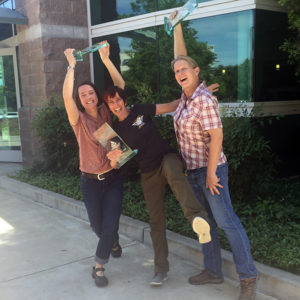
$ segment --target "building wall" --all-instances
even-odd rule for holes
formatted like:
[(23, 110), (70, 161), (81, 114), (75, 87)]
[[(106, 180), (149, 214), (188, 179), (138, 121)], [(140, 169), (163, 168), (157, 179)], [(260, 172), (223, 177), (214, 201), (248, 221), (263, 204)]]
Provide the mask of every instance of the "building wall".
[[(61, 94), (62, 87), (67, 65), (63, 52), (67, 48), (81, 49), (88, 46), (88, 32), (86, 0), (66, 0), (56, 1), (50, 0), (46, 1), (40, 0), (16, 0), (16, 10), (27, 16), (28, 20), (28, 25), (17, 25), (18, 54), (22, 101), (22, 106), (19, 111), (21, 137), (23, 160), (26, 165), (32, 164), (36, 160), (41, 158), (37, 139), (31, 127), (32, 120), (37, 109), (43, 106), (50, 101), (54, 97)], [(90, 79), (89, 68), (89, 60), (85, 57), (85, 63), (78, 64), (76, 68), (76, 80), (81, 81)]]

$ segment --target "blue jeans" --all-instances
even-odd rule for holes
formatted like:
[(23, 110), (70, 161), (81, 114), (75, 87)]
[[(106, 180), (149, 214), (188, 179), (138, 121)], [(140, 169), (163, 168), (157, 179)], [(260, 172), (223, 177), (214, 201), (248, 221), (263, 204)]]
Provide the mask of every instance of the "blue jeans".
[(123, 185), (122, 179), (118, 173), (116, 170), (116, 174), (104, 180), (100, 181), (97, 179), (91, 179), (81, 174), (80, 182), (83, 198), (89, 218), (90, 224), (93, 230), (99, 238), (95, 256), (95, 261), (100, 264), (104, 264), (108, 262), (110, 254), (113, 244), (118, 238), (119, 219), (121, 214), (122, 207)]
[(257, 271), (254, 265), (250, 249), (249, 241), (246, 233), (238, 217), (234, 212), (231, 202), (228, 186), (228, 165), (225, 163), (217, 167), (216, 173), (223, 188), (219, 189), (220, 195), (215, 194), (214, 197), (210, 192), (210, 190), (206, 188), (206, 176), (207, 168), (205, 167), (188, 171), (188, 179), (193, 189), (195, 194), (199, 201), (207, 210), (210, 220), (210, 231), (212, 239), (211, 243), (203, 244), (202, 247), (204, 258), (204, 266), (210, 275), (217, 277), (223, 277), (222, 269), (221, 250), (216, 225), (224, 231), (232, 249), (234, 262), (236, 266), (236, 270), (239, 276), (240, 280), (255, 277), (257, 276)]

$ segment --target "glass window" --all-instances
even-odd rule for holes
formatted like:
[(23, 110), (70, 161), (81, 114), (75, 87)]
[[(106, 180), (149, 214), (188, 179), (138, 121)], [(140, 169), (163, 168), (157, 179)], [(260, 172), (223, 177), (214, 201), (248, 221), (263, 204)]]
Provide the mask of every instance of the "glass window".
[(221, 85), (218, 95), (219, 102), (236, 102), (251, 101), (252, 63), (251, 64), (252, 52), (253, 26), (253, 10), (228, 14), (190, 21), (189, 29), (194, 29), (196, 33), (194, 36), (198, 43), (205, 43), (207, 47), (214, 55), (213, 60), (208, 60), (207, 52), (199, 55), (197, 50), (194, 54), (190, 49), (194, 50), (187, 44), (189, 55), (193, 57), (197, 55), (201, 56), (197, 59), (201, 70), (202, 79), (208, 81), (208, 83), (217, 82)]
[[(184, 35), (189, 55), (197, 61), (201, 70), (201, 78), (209, 84), (217, 82), (221, 85), (218, 94), (219, 102), (251, 101), (252, 63), (251, 65), (252, 49), (253, 15), (253, 10), (183, 22)], [(107, 39), (111, 45), (111, 59), (121, 71), (126, 83), (126, 89), (130, 99), (138, 97), (139, 101), (158, 102), (164, 102), (178, 98), (180, 94), (180, 88), (175, 80), (170, 64), (173, 58), (173, 40), (164, 31), (163, 26), (156, 26), (117, 34), (94, 39), (94, 43)], [(95, 83), (103, 89), (111, 83), (109, 76), (100, 61), (98, 54), (94, 54), (95, 72)]]
[(10, 54), (6, 56), (0, 56), (0, 150), (20, 150), (21, 145), (20, 138), (18, 118), (18, 112), (16, 96), (13, 58)]
[(0, 0), (0, 7), (4, 7), (12, 9), (16, 8), (15, 7), (15, 1), (13, 0)]
[(112, 21), (124, 18), (143, 14), (152, 12), (157, 10), (157, 0), (153, 1), (139, 1), (117, 0), (113, 0), (109, 1), (109, 5), (108, 6), (107, 1), (103, 0), (102, 1), (96, 0), (90, 0), (91, 12), (91, 24), (94, 25), (98, 24)]
[[(12, 36), (13, 36), (13, 26), (15, 25), (10, 24), (0, 23), (0, 41), (4, 40)], [(0, 7), (6, 7), (4, 8), (14, 9), (15, 7), (15, 1), (13, 0), (0, 0)]]
[(295, 75), (295, 67), (287, 63), (288, 59), (287, 54), (279, 49), (280, 47), (289, 34), (287, 22), (287, 15), (283, 13), (260, 10), (255, 11), (256, 16), (255, 35), (254, 68), (254, 78), (255, 82), (254, 97), (256, 101), (292, 100), (299, 100), (300, 88)]
[(0, 22), (0, 41), (1, 41), (13, 36), (13, 29), (12, 24), (1, 24)]
[[(110, 0), (108, 6), (107, 0), (101, 0), (103, 1), (95, 0), (90, 0), (91, 12), (91, 24), (94, 25), (98, 24), (112, 21), (120, 19), (139, 15), (172, 8), (179, 7), (183, 6), (188, 0), (138, 0), (134, 1), (122, 0)], [(199, 2), (204, 2), (210, 0), (199, 0)]]

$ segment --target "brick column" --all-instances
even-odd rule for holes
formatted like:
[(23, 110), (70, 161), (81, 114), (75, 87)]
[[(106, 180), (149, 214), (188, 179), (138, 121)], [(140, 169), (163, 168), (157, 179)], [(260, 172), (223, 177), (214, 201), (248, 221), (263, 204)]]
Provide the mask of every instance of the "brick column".
[[(17, 28), (19, 45), (18, 53), (22, 101), (22, 106), (19, 111), (20, 121), (20, 129), (23, 158), (25, 165), (30, 165), (36, 160), (42, 159), (41, 158), (38, 140), (34, 132), (31, 127), (31, 123), (34, 116), (35, 110), (43, 106), (50, 101), (54, 97), (61, 96), (63, 82), (66, 72), (67, 62), (63, 53), (66, 48), (82, 49), (88, 46), (87, 11), (86, 4), (86, 0), (66, 0), (54, 1), (50, 0), (46, 1), (40, 0), (16, 0), (16, 9), (28, 17), (28, 25), (18, 25)], [(89, 63), (88, 57), (86, 57), (84, 63), (78, 63), (76, 69), (76, 81), (90, 80)]]

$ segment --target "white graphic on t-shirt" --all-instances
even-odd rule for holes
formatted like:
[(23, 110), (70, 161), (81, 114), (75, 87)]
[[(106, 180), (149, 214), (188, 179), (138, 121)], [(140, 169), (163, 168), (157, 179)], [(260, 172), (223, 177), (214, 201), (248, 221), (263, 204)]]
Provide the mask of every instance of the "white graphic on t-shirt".
[(138, 126), (140, 128), (146, 124), (143, 122), (143, 117), (145, 116), (141, 115), (138, 115), (136, 119), (132, 125), (133, 126)]

